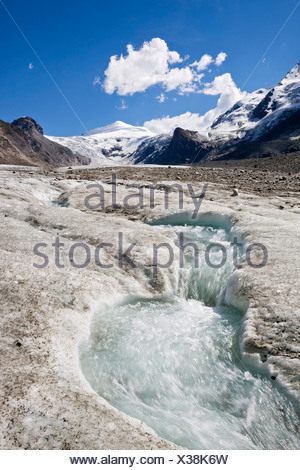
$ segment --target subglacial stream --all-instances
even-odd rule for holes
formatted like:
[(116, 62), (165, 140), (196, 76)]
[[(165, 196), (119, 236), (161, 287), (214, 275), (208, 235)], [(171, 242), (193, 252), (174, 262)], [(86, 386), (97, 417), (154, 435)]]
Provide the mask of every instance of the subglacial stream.
[[(152, 299), (135, 298), (101, 311), (94, 319), (89, 342), (81, 347), (80, 359), (83, 372), (93, 389), (118, 409), (145, 422), (161, 436), (184, 447), (193, 449), (296, 449), (300, 447), (299, 428), (299, 418), (292, 402), (270, 379), (255, 371), (250, 371), (244, 366), (239, 349), (238, 336), (242, 317), (242, 313), (231, 308), (220, 305), (220, 294), (233, 270), (232, 258), (220, 269), (209, 268), (202, 260), (199, 267), (195, 269), (193, 251), (186, 250), (185, 265), (180, 271), (180, 278), (177, 295)], [(196, 242), (203, 256), (207, 243), (218, 242), (230, 250), (230, 235), (228, 229), (209, 226), (172, 225), (164, 227), (184, 234), (185, 242)], [(220, 252), (211, 250), (211, 260), (217, 264), (220, 260)]]

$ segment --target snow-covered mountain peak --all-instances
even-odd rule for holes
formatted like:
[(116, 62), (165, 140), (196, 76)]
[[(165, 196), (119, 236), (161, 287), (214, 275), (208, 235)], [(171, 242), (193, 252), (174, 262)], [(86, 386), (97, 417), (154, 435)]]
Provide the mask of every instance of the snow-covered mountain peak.
[(150, 130), (144, 127), (138, 126), (133, 126), (129, 124), (125, 123), (121, 121), (115, 121), (115, 122), (103, 127), (96, 128), (87, 132), (82, 136), (89, 136), (101, 134), (105, 134), (109, 135), (118, 134), (119, 137), (139, 137), (146, 136), (150, 137), (154, 135)]
[(259, 121), (251, 133), (249, 133), (249, 137), (251, 140), (259, 138), (263, 134), (270, 131), (275, 126), (290, 114), (295, 112), (300, 109), (300, 62), (298, 62), (285, 76), (279, 83), (268, 92), (264, 98), (253, 110), (248, 119), (258, 119)]
[(276, 86), (271, 89), (260, 89), (246, 95), (246, 97), (236, 103), (226, 112), (217, 118), (208, 131), (210, 139), (219, 140), (227, 140), (232, 138), (236, 138), (240, 139), (244, 137), (251, 140), (256, 139), (276, 125), (283, 119), (286, 119), (287, 113), (294, 112), (300, 108), (300, 62), (298, 62), (285, 76)]
[(292, 81), (292, 82), (296, 81), (300, 82), (300, 60), (286, 75), (279, 84), (280, 86), (281, 82), (283, 84), (287, 84), (287, 83)]
[(241, 100), (237, 102), (227, 111), (216, 119), (208, 131), (209, 137), (215, 139), (226, 139), (234, 137), (242, 137), (245, 133), (247, 131), (256, 125), (257, 119), (255, 118), (251, 119), (250, 117), (252, 112), (261, 101), (262, 101), (269, 91), (270, 90), (262, 88), (260, 89), (248, 94)]
[(106, 126), (93, 129), (80, 136), (66, 137), (47, 137), (53, 141), (61, 144), (71, 149), (74, 153), (87, 156), (91, 159), (91, 166), (110, 166), (128, 164), (132, 163), (131, 155), (143, 141), (154, 136), (153, 132), (144, 127), (127, 124), (121, 121), (117, 121)]

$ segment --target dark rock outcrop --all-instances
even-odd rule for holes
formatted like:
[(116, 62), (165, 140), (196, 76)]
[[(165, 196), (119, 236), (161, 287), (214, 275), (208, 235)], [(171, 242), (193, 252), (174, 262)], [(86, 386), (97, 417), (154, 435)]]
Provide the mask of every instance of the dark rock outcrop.
[(34, 128), (39, 134), (43, 135), (43, 129), (35, 120), (28, 116), (26, 117), (22, 117), (15, 120), (12, 123), (13, 126), (16, 126), (25, 131), (27, 131), (31, 133)]
[(214, 144), (211, 142), (202, 138), (197, 132), (193, 131), (185, 130), (181, 128), (176, 128), (174, 132), (173, 137), (164, 153), (164, 164), (174, 163), (172, 164), (191, 163), (195, 159), (200, 162), (214, 147)]
[(136, 163), (142, 162), (149, 164), (153, 163), (166, 165), (171, 164), (191, 164), (194, 160), (199, 161), (206, 157), (207, 154), (213, 150), (216, 146), (212, 141), (207, 140), (200, 136), (200, 134), (194, 131), (187, 130), (180, 128), (175, 128), (172, 138), (166, 140), (166, 145), (162, 146), (155, 151), (155, 144), (149, 145), (146, 140), (137, 150), (136, 153), (139, 157), (136, 161)]
[(36, 121), (29, 117), (23, 117), (16, 120), (11, 124), (0, 120), (0, 164), (8, 164), (45, 167), (49, 168), (73, 165), (84, 165), (90, 162), (89, 158), (74, 154), (71, 150), (46, 138), (43, 134), (43, 129)]

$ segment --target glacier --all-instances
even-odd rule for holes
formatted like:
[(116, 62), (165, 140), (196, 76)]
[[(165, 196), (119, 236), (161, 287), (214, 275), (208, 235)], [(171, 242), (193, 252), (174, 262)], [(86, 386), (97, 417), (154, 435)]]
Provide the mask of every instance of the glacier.
[(128, 165), (134, 163), (131, 155), (143, 141), (154, 136), (152, 132), (144, 127), (134, 126), (125, 123), (121, 121), (117, 121), (101, 128), (96, 128), (87, 132), (81, 136), (61, 137), (47, 136), (47, 138), (69, 148), (75, 153), (87, 156), (91, 159), (90, 167)]

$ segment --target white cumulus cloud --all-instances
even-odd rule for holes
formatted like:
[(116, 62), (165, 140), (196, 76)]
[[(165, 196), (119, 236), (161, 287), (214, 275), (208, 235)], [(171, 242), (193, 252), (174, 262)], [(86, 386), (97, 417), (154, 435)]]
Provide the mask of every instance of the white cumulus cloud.
[(132, 45), (127, 45), (127, 56), (112, 56), (105, 72), (104, 89), (106, 93), (111, 94), (116, 91), (119, 95), (123, 96), (145, 91), (148, 87), (158, 84), (164, 87), (166, 91), (171, 91), (185, 84), (192, 83), (194, 74), (188, 66), (180, 68), (170, 68), (170, 65), (177, 64), (183, 61), (177, 51), (170, 51), (165, 41), (159, 38), (154, 38), (148, 42), (144, 42), (141, 48), (136, 51)]
[(186, 129), (195, 130), (199, 130), (202, 126), (203, 117), (196, 113), (186, 112), (186, 113), (173, 117), (165, 116), (161, 118), (153, 119), (149, 121), (144, 122), (143, 126), (147, 128), (156, 134), (168, 133), (173, 131), (177, 127), (181, 127)]
[[(177, 51), (171, 51), (168, 47), (167, 43), (161, 38), (154, 38), (149, 41), (145, 41), (139, 49), (135, 49), (133, 45), (127, 45), (127, 54), (118, 56), (117, 55), (111, 56), (108, 66), (104, 73), (105, 77), (102, 85), (106, 93), (111, 94), (115, 92), (120, 96), (124, 96), (146, 91), (151, 86), (158, 85), (162, 87), (165, 92), (176, 91), (180, 94), (193, 93), (198, 92), (201, 81), (204, 74), (199, 72), (207, 69), (211, 64), (220, 65), (226, 59), (226, 53), (220, 52), (214, 61), (211, 55), (205, 54), (199, 60), (189, 64), (179, 66), (183, 61), (187, 61), (190, 56), (185, 56), (183, 60)], [(95, 77), (94, 84), (100, 84), (100, 77)]]
[(229, 73), (227, 73), (216, 77), (211, 83), (205, 84), (204, 88), (199, 92), (209, 95), (220, 95), (216, 107), (203, 114), (187, 112), (183, 114), (172, 117), (168, 116), (144, 122), (145, 127), (158, 134), (172, 132), (176, 127), (180, 127), (192, 130), (201, 131), (205, 132), (207, 129), (219, 115), (223, 113), (231, 107), (235, 103), (246, 95), (248, 93), (242, 91), (237, 87)]
[(195, 62), (191, 64), (191, 66), (196, 67), (197, 70), (200, 71), (207, 69), (209, 65), (213, 62), (213, 57), (207, 54), (204, 54), (199, 61), (195, 61)]
[[(183, 66), (177, 66), (187, 60), (189, 56), (185, 56), (183, 60), (177, 51), (171, 51), (165, 41), (159, 38), (153, 38), (152, 40), (144, 42), (140, 49), (135, 49), (131, 44), (127, 45), (127, 54), (119, 56), (115, 55), (110, 58), (109, 64), (105, 72), (105, 78), (103, 83), (103, 87), (106, 93), (111, 94), (115, 92), (121, 96), (132, 95), (139, 92), (143, 92), (153, 85), (160, 85), (166, 93), (175, 90), (181, 94), (195, 92), (197, 91), (202, 78), (205, 74), (199, 72), (207, 69), (209, 65), (215, 62), (210, 55), (204, 54), (199, 61)], [(221, 55), (226, 53), (220, 53), (217, 57), (218, 64), (223, 59)], [(94, 83), (99, 83), (99, 77), (96, 77)]]
[(238, 95), (242, 92), (240, 92), (232, 78), (230, 73), (226, 73), (215, 77), (213, 81), (209, 83), (206, 83), (203, 89), (198, 92), (203, 93), (209, 95), (216, 95), (226, 93), (231, 95), (234, 94), (238, 94)]
[(220, 52), (217, 56), (215, 60), (215, 64), (218, 66), (220, 66), (225, 60), (227, 56), (228, 55), (224, 52)]
[(181, 68), (177, 68), (177, 67), (170, 70), (169, 71), (164, 78), (163, 82), (162, 83), (167, 91), (171, 91), (176, 89), (179, 88), (181, 89), (187, 86), (187, 85), (191, 85), (194, 79), (194, 74), (192, 70), (187, 66), (188, 67)]

